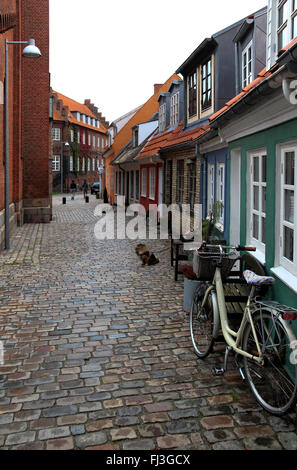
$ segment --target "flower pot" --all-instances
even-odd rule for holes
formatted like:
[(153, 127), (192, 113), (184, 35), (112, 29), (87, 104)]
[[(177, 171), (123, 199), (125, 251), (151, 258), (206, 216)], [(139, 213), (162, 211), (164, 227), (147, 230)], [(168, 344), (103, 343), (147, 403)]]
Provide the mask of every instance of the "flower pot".
[(192, 300), (194, 292), (201, 282), (202, 281), (195, 280), (191, 280), (185, 277), (184, 278), (184, 312), (189, 313), (191, 309)]

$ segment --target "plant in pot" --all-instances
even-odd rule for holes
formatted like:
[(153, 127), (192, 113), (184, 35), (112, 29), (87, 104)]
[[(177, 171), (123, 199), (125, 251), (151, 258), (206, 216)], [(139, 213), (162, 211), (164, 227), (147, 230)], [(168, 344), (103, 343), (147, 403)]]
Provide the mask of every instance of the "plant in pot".
[(215, 201), (213, 204), (208, 216), (205, 220), (202, 221), (202, 231), (203, 241), (204, 241), (209, 244), (210, 243), (214, 243), (214, 245), (216, 241), (223, 242), (217, 236), (218, 231), (217, 233), (216, 225), (219, 221), (222, 210), (224, 207), (223, 203), (220, 201)]

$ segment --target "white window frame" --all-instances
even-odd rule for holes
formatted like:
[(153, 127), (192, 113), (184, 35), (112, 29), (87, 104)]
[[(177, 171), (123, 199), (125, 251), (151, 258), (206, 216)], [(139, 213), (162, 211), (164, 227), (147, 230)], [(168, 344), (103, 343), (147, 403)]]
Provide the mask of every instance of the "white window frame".
[[(296, 188), (297, 174), (297, 142), (280, 147), (279, 168), (279, 172), (280, 176), (279, 181), (279, 198), (280, 202), (279, 206), (278, 233), (279, 244), (277, 248), (277, 256), (278, 264), (286, 270), (295, 276), (297, 276), (297, 192)], [(294, 152), (295, 154), (294, 182), (295, 184), (291, 186), (285, 184), (285, 154), (289, 152)], [(284, 236), (283, 229), (286, 227), (294, 231), (293, 262), (286, 258), (283, 253), (284, 247)], [(293, 205), (294, 203), (294, 222), (292, 223), (285, 220), (284, 208), (285, 204), (284, 191), (289, 190), (294, 192)]]
[[(294, 39), (293, 30), (293, 22), (297, 14), (297, 5), (295, 0), (295, 10), (293, 10), (294, 6), (294, 0), (280, 0), (277, 5), (277, 43), (277, 49), (280, 50), (288, 44)], [(284, 19), (283, 23), (279, 26), (279, 12), (282, 7), (286, 5), (287, 3), (287, 10)], [(284, 37), (284, 42), (280, 48), (279, 45), (279, 35), (286, 29), (286, 33)]]
[(70, 131), (70, 138), (71, 142), (74, 142), (74, 131), (72, 128)]
[(179, 120), (179, 91), (171, 96), (170, 103), (170, 126), (173, 127), (177, 125)]
[(95, 172), (96, 164), (96, 160), (94, 157), (92, 160), (92, 171)]
[(162, 132), (165, 130), (166, 124), (166, 104), (164, 103), (159, 106), (159, 131)]
[(60, 156), (58, 155), (54, 155), (52, 161), (52, 171), (55, 172), (60, 172)]
[(82, 160), (82, 172), (85, 172), (86, 164), (85, 166), (86, 161), (85, 163), (85, 157), (83, 157)]
[(91, 136), (89, 132), (88, 137), (88, 145), (91, 146)]
[[(248, 85), (253, 81), (254, 74), (254, 70), (253, 49), (253, 41), (251, 41), (242, 52), (242, 88), (244, 88)], [(251, 57), (249, 61), (249, 58), (249, 51), (251, 51)], [(246, 64), (245, 66), (244, 59), (245, 55), (246, 57)], [(250, 73), (249, 70), (249, 63), (250, 65)]]
[(77, 157), (77, 172), (81, 171), (80, 170), (80, 159), (81, 158)]
[(225, 163), (221, 162), (217, 164), (217, 193), (216, 200), (221, 203), (223, 205), (220, 210), (219, 219), (217, 225), (220, 230), (224, 230), (224, 226), (225, 204)]
[(130, 199), (133, 199), (134, 201), (135, 195), (135, 176), (134, 171), (130, 171)]
[(80, 131), (78, 128), (77, 133), (77, 143), (80, 143)]
[(86, 135), (85, 131), (83, 131), (82, 138), (82, 142), (85, 146), (86, 142)]
[[(255, 151), (248, 153), (248, 165), (247, 170), (248, 186), (247, 184), (248, 192), (247, 217), (247, 243), (257, 248), (256, 256), (264, 265), (266, 258), (266, 239), (264, 244), (262, 240), (263, 230), (263, 219), (265, 219), (265, 234), (266, 232), (266, 207), (263, 211), (263, 197), (264, 187), (267, 192), (267, 169), (266, 172), (266, 182), (262, 181), (263, 171), (263, 164), (262, 160), (265, 156), (267, 161), (267, 149), (263, 149), (261, 150)], [(259, 218), (259, 225), (258, 229), (259, 231), (258, 238), (255, 238), (253, 231), (254, 226), (253, 225), (254, 216)], [(256, 181), (254, 177), (254, 162), (257, 157), (259, 160), (259, 181)], [(254, 192), (255, 188), (258, 188), (258, 209), (254, 208)]]
[(215, 166), (213, 163), (208, 165), (208, 200), (207, 202), (208, 212), (207, 216), (212, 211), (214, 202), (215, 202)]
[(87, 171), (90, 172), (91, 170), (91, 160), (89, 157), (87, 160)]
[(141, 171), (141, 197), (147, 198), (147, 169), (145, 168), (144, 167)]
[(155, 167), (151, 167), (149, 171), (149, 199), (151, 200), (155, 200), (155, 196), (156, 178), (156, 169)]
[(69, 157), (69, 171), (72, 172), (73, 172), (74, 165), (73, 164), (74, 160), (73, 162), (73, 157), (71, 154)]
[(53, 127), (52, 130), (52, 140), (55, 141), (61, 141), (61, 129), (57, 127)]
[(138, 201), (139, 201), (140, 185), (140, 172), (141, 171), (137, 170), (135, 172), (135, 200)]

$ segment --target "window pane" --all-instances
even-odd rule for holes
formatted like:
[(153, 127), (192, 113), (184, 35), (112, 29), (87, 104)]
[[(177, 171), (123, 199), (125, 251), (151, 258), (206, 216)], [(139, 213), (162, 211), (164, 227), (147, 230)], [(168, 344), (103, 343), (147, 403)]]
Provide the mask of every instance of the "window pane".
[(255, 215), (253, 215), (253, 237), (258, 240), (259, 238), (259, 216)]
[(259, 210), (259, 188), (260, 187), (254, 186), (253, 190), (254, 192), (254, 196), (253, 198), (254, 202), (253, 206), (254, 210), (260, 211)]
[(254, 157), (253, 160), (253, 181), (255, 182), (259, 182), (259, 157)]
[(292, 20), (292, 38), (290, 39), (294, 39), (297, 35), (297, 14)]
[(284, 227), (284, 257), (293, 262), (294, 258), (294, 231), (286, 227)]
[(263, 216), (262, 221), (262, 243), (264, 243), (265, 245), (266, 241), (266, 220)]
[(293, 224), (294, 222), (294, 191), (286, 190), (285, 191), (285, 220)]
[(286, 152), (285, 155), (285, 184), (288, 185), (294, 185), (295, 176), (294, 174), (295, 154), (294, 152)]
[(262, 157), (262, 181), (264, 184), (267, 180), (266, 166), (267, 162), (267, 157), (268, 156), (264, 155)]
[(288, 17), (288, 2), (287, 0), (283, 6), (279, 8), (278, 21), (278, 27), (281, 27), (287, 19)]
[(286, 45), (287, 29), (288, 29), (287, 26), (278, 34), (278, 50), (280, 50)]
[(266, 187), (263, 187), (262, 190), (262, 212), (265, 213), (266, 213)]

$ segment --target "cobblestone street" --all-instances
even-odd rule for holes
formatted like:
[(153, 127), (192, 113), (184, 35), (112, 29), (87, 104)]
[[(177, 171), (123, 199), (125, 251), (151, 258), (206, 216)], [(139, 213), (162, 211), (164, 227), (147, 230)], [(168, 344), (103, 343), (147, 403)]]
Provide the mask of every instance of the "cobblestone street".
[(296, 412), (284, 418), (273, 417), (257, 406), (248, 387), (235, 372), (231, 371), (223, 377), (212, 377), (211, 367), (223, 358), (223, 351), (200, 362), (193, 352), (189, 331), (189, 318), (183, 311), (183, 281), (175, 282), (170, 262), (169, 242), (165, 241), (148, 241), (147, 245), (160, 259), (160, 265), (142, 268), (134, 250), (135, 242), (128, 240), (98, 241), (94, 235), (94, 226), (97, 220), (93, 213), (98, 202), (93, 195), (87, 205), (80, 194), (72, 202), (68, 196), (66, 205), (61, 205), (61, 198), (54, 196), (54, 220), (48, 225), (26, 225), (16, 231), (13, 237), (11, 251), (0, 254), (0, 340), (4, 341), (5, 363), (0, 368), (0, 449), (103, 449), (145, 450), (164, 449), (221, 450), (297, 449)]

